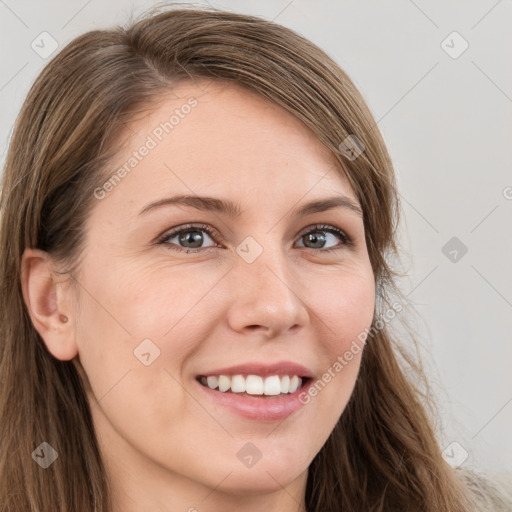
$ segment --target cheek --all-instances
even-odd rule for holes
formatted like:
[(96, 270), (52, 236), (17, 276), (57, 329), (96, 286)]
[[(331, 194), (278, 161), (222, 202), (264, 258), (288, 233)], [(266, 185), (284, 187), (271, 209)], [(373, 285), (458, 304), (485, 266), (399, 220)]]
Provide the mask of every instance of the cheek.
[(323, 418), (323, 422), (317, 422), (313, 428), (317, 429), (315, 433), (319, 439), (326, 438), (338, 420), (350, 398), (358, 375), (365, 339), (373, 319), (375, 304), (375, 286), (372, 272), (366, 271), (340, 274), (330, 279), (329, 285), (310, 293), (311, 303), (317, 313), (318, 330), (322, 341), (318, 351), (323, 352), (322, 369), (310, 387), (300, 397), (301, 402), (314, 411), (314, 415)]
[(323, 332), (323, 341), (325, 349), (330, 356), (331, 362), (339, 355), (344, 352), (350, 347), (353, 340), (360, 340), (372, 323), (375, 307), (375, 284), (371, 268), (364, 267), (358, 270), (346, 271), (319, 280), (324, 286), (310, 287), (309, 296), (311, 306), (318, 316), (319, 326)]
[(207, 268), (203, 269), (185, 265), (170, 266), (166, 259), (157, 259), (149, 264), (129, 263), (118, 269), (115, 275), (106, 276), (107, 281), (100, 284), (103, 289), (112, 290), (109, 302), (117, 313), (117, 318), (130, 332), (133, 340), (148, 338), (155, 340), (162, 340), (180, 329), (203, 303), (209, 300), (208, 294), (216, 285), (219, 279), (219, 273)]
[(110, 397), (124, 394), (134, 397), (134, 404), (140, 396), (157, 410), (162, 403), (171, 403), (168, 396), (175, 396), (172, 409), (180, 409), (181, 388), (173, 377), (179, 380), (182, 364), (204, 337), (200, 336), (206, 315), (198, 316), (196, 311), (203, 311), (198, 303), (215, 284), (215, 279), (205, 276), (200, 280), (191, 280), (189, 274), (175, 270), (171, 276), (163, 278), (164, 269), (154, 264), (149, 271), (129, 265), (110, 265), (107, 273), (104, 267), (87, 267), (87, 292), (83, 291), (76, 333), (80, 361), (89, 380), (93, 395), (93, 401), (102, 400), (102, 404), (110, 404), (110, 414), (120, 416), (133, 414), (140, 419), (140, 411), (130, 409), (131, 403), (125, 403), (126, 411), (117, 410), (123, 401), (110, 403)]
[[(168, 330), (171, 326), (168, 317), (162, 320), (162, 312), (169, 316), (170, 304), (160, 311), (147, 305), (148, 298), (138, 295), (135, 301), (132, 294), (126, 294), (120, 287), (114, 288), (104, 285), (103, 291), (116, 290), (116, 302), (97, 290), (94, 298), (88, 296), (83, 299), (76, 338), (79, 346), (79, 358), (90, 386), (88, 393), (94, 417), (104, 430), (111, 429), (104, 424), (107, 418), (126, 439), (133, 437), (135, 441), (142, 439), (148, 428), (148, 418), (151, 418), (151, 426), (163, 433), (176, 418), (184, 415), (186, 398), (179, 381), (179, 367), (186, 351), (183, 343), (165, 344), (156, 336), (150, 334), (155, 332), (158, 320)], [(101, 298), (110, 305), (108, 311), (100, 302)], [(174, 336), (173, 341), (181, 340), (178, 336)]]
[(86, 295), (81, 302), (80, 315), (77, 322), (75, 335), (79, 353), (79, 360), (84, 369), (93, 393), (93, 402), (106, 395), (113, 386), (117, 382), (123, 377), (133, 364), (133, 356), (132, 339), (124, 326), (116, 318), (116, 311), (112, 307), (108, 309), (100, 302), (102, 298), (97, 295), (94, 297)]

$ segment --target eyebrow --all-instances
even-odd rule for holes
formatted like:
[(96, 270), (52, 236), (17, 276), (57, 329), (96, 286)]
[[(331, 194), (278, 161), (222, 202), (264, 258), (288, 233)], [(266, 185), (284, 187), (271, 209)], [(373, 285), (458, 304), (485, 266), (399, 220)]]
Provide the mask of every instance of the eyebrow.
[[(231, 217), (236, 217), (240, 216), (242, 211), (239, 204), (231, 201), (207, 196), (187, 195), (182, 194), (162, 199), (148, 204), (140, 211), (139, 215), (143, 215), (152, 210), (170, 205), (181, 205), (188, 206), (205, 211), (212, 211), (224, 214)], [(361, 217), (363, 216), (362, 208), (358, 204), (348, 197), (341, 195), (331, 197), (312, 201), (292, 210), (293, 214), (299, 216), (305, 216), (339, 207), (351, 210)]]

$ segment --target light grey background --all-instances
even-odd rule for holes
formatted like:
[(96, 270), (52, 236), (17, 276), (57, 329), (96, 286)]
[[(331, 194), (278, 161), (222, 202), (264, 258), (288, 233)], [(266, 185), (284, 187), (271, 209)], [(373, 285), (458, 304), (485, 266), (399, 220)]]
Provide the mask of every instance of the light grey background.
[[(431, 381), (438, 396), (444, 427), (440, 442), (450, 462), (484, 470), (512, 469), (512, 371), (512, 248), (511, 229), (512, 207), (511, 139), (512, 111), (512, 1), (473, 1), (327, 1), (287, 0), (283, 1), (211, 1), (215, 7), (263, 16), (300, 32), (328, 52), (351, 76), (371, 107), (395, 163), (404, 218), (401, 241), (408, 277), (399, 283), (422, 319), (416, 323)], [(137, 14), (155, 2), (130, 1), (26, 1), (0, 0), (0, 102), (1, 108), (0, 140), (2, 166), (13, 122), (31, 83), (47, 62), (30, 47), (48, 32), (62, 46), (84, 31), (127, 22), (130, 12)], [(459, 246), (442, 248), (454, 236), (468, 248), (463, 257)], [(458, 56), (466, 40), (469, 47)]]

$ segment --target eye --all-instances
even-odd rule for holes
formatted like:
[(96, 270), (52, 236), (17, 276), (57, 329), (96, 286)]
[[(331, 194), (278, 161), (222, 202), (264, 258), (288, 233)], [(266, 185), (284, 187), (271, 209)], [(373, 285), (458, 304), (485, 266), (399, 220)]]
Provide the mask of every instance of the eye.
[[(313, 244), (313, 249), (321, 249), (321, 252), (330, 252), (338, 250), (348, 246), (353, 246), (353, 241), (347, 234), (337, 227), (329, 225), (316, 225), (307, 228), (307, 231), (300, 235), (300, 240), (304, 240), (308, 243)], [(326, 233), (334, 238), (338, 238), (342, 242), (332, 247), (324, 248), (328, 238), (325, 234)]]
[[(204, 236), (201, 232), (207, 232), (207, 237), (214, 241), (212, 238), (222, 241), (223, 237), (209, 226), (204, 224), (193, 225), (189, 224), (173, 230), (169, 233), (164, 234), (157, 242), (161, 245), (166, 245), (169, 249), (188, 253), (214, 249), (217, 245), (206, 247), (200, 247), (204, 242)], [(299, 237), (299, 241), (303, 239), (308, 243), (314, 245), (311, 247), (301, 246), (306, 248), (319, 249), (317, 252), (329, 252), (342, 249), (342, 248), (353, 245), (352, 239), (340, 229), (334, 226), (328, 225), (316, 225), (308, 227)], [(333, 247), (323, 248), (329, 239), (329, 235), (333, 238), (338, 238), (339, 243)], [(174, 238), (178, 241), (173, 242)]]
[[(209, 239), (214, 235), (222, 242), (222, 237), (209, 226), (203, 224), (195, 225), (190, 224), (174, 230), (169, 233), (167, 233), (159, 240), (159, 244), (167, 244), (170, 249), (182, 252), (190, 253), (191, 252), (198, 252), (202, 249), (200, 246), (204, 241), (204, 237), (200, 232), (206, 232)], [(185, 244), (184, 248), (171, 241), (176, 238), (180, 244)], [(205, 249), (210, 249), (213, 247), (208, 247)]]

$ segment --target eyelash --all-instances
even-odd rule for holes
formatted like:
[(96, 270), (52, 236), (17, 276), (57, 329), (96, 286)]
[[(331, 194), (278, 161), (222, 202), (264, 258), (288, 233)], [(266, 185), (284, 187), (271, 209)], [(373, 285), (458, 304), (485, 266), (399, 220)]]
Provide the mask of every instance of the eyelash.
[[(193, 253), (210, 250), (218, 248), (218, 246), (204, 248), (186, 249), (174, 244), (170, 244), (168, 240), (183, 232), (198, 230), (197, 231), (205, 230), (213, 240), (215, 235), (221, 243), (224, 239), (218, 232), (207, 225), (203, 224), (189, 224), (184, 226), (163, 235), (158, 240), (158, 244), (162, 245), (166, 244), (170, 250), (174, 250), (178, 252)], [(306, 231), (299, 235), (299, 239), (308, 234), (315, 231), (325, 231), (339, 236), (341, 240), (341, 245), (326, 249), (317, 249), (316, 252), (322, 252), (327, 253), (337, 251), (345, 247), (352, 247), (354, 244), (350, 236), (335, 226), (322, 224), (309, 226)]]

